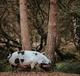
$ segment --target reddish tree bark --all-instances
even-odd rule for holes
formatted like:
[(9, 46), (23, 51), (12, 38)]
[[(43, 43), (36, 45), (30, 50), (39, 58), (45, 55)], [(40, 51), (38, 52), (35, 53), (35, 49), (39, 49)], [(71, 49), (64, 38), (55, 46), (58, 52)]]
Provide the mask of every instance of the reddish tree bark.
[(53, 63), (54, 60), (54, 56), (55, 52), (56, 43), (57, 29), (56, 30), (57, 22), (57, 0), (50, 0), (50, 5), (49, 18), (48, 30), (47, 41), (47, 50), (46, 51), (49, 56), (49, 57)]
[(30, 31), (29, 33), (28, 19), (27, 20), (28, 15), (27, 2), (27, 0), (20, 0), (20, 19), (21, 31), (22, 45), (22, 49), (25, 50), (31, 50), (30, 37), (30, 33), (29, 35)]

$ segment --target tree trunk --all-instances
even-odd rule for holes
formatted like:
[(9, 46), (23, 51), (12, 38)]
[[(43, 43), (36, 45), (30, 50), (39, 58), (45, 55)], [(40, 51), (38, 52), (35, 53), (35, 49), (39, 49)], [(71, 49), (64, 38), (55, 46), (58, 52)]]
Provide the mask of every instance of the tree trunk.
[(29, 32), (28, 19), (27, 20), (28, 15), (27, 2), (27, 0), (20, 0), (20, 19), (21, 31), (22, 45), (22, 49), (25, 50), (31, 50), (30, 37)]
[(57, 17), (56, 19), (57, 15), (57, 3), (56, 5), (57, 0), (50, 0), (50, 5), (49, 18), (48, 30), (47, 41), (47, 50), (46, 51), (49, 56), (50, 60), (51, 58), (52, 63), (54, 63), (54, 57), (55, 53), (56, 41), (57, 32), (56, 28), (57, 22)]

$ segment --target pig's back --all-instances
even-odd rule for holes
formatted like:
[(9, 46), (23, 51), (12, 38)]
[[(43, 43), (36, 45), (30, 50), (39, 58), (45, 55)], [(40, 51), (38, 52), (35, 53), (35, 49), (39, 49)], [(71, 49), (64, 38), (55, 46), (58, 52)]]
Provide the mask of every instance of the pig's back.
[(24, 57), (30, 59), (28, 58), (32, 58), (36, 57), (37, 53), (38, 55), (39, 53), (35, 51), (24, 51), (25, 53), (24, 52)]

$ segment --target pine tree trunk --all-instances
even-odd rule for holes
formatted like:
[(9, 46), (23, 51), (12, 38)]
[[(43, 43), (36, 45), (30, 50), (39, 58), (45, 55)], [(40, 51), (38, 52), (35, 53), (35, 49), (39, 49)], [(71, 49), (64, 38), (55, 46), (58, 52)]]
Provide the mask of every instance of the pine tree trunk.
[(49, 18), (48, 30), (47, 41), (47, 50), (46, 51), (49, 56), (50, 60), (51, 58), (52, 64), (54, 61), (54, 57), (56, 44), (56, 40), (57, 32), (56, 28), (57, 22), (57, 17), (56, 19), (57, 15), (57, 3), (56, 5), (57, 0), (50, 0), (50, 5)]
[(28, 19), (27, 20), (28, 15), (27, 2), (27, 0), (20, 0), (20, 19), (21, 31), (22, 45), (22, 49), (25, 50), (31, 50), (30, 37), (29, 32)]

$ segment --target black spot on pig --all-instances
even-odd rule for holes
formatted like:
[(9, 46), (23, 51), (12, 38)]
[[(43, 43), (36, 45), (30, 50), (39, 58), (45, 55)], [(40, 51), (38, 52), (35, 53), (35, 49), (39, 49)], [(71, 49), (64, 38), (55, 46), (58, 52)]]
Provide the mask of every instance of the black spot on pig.
[(24, 55), (24, 51), (22, 51), (21, 54)]
[(20, 54), (24, 55), (24, 51), (19, 51), (18, 54), (22, 53)]
[(23, 64), (24, 60), (24, 59), (20, 59), (20, 60)]
[(14, 63), (16, 64), (20, 64), (19, 59), (20, 58), (16, 58)]
[(37, 55), (39, 54), (35, 53), (33, 54)]
[(20, 54), (20, 51), (17, 53)]

